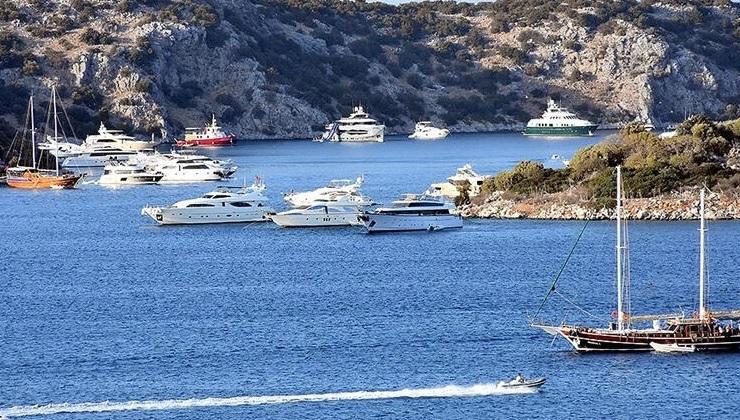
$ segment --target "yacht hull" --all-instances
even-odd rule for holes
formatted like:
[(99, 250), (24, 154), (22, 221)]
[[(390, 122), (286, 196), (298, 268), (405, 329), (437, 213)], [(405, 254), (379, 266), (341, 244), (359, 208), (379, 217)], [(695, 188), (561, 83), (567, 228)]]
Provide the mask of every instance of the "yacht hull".
[(599, 125), (589, 125), (585, 126), (559, 127), (526, 127), (524, 134), (531, 136), (593, 136), (598, 126)]
[(449, 131), (445, 129), (441, 129), (437, 131), (421, 132), (415, 132), (408, 136), (408, 137), (412, 139), (423, 140), (437, 140), (446, 138), (449, 134)]
[(14, 175), (8, 174), (6, 182), (9, 187), (23, 189), (74, 189), (83, 175), (55, 175), (41, 174), (33, 172), (23, 172), (25, 173)]
[(141, 175), (102, 175), (99, 181), (99, 184), (104, 185), (139, 185), (156, 184), (162, 179), (163, 175), (159, 174), (150, 174), (152, 175), (143, 174)]
[(89, 141), (85, 140), (84, 146), (94, 149), (104, 147), (114, 147), (124, 151), (139, 152), (152, 152), (160, 144), (156, 142), (136, 140), (128, 140), (102, 143), (97, 141)]
[(223, 137), (206, 139), (186, 140), (177, 140), (177, 146), (188, 147), (209, 147), (228, 146), (233, 144), (234, 140), (234, 136), (225, 136)]
[(121, 155), (92, 157), (88, 156), (72, 156), (64, 158), (61, 165), (66, 168), (80, 168), (103, 167), (112, 163), (125, 162), (129, 160), (132, 156), (135, 157), (135, 154), (119, 154)]
[(332, 141), (343, 142), (384, 142), (384, 133), (380, 131), (380, 133), (364, 135), (357, 135), (344, 133), (340, 133), (338, 137), (335, 137), (336, 140), (333, 139)]
[(667, 345), (692, 346), (698, 351), (727, 351), (740, 350), (740, 334), (728, 335), (717, 334), (694, 336), (682, 336), (666, 330), (629, 330), (621, 332), (614, 330), (602, 330), (586, 328), (565, 326), (561, 327), (537, 326), (549, 333), (555, 331), (569, 342), (575, 351), (580, 353), (593, 352), (614, 352), (653, 351), (652, 343)]
[(228, 177), (225, 173), (213, 170), (191, 170), (185, 171), (161, 169), (160, 170), (163, 174), (163, 176), (159, 182), (164, 183), (186, 183), (201, 182), (218, 181)]
[(221, 208), (176, 208), (146, 207), (142, 209), (142, 215), (147, 215), (161, 225), (207, 224), (228, 223), (264, 222), (269, 220), (267, 214), (272, 212), (271, 208), (263, 207), (259, 207), (259, 210), (237, 210), (229, 206)]
[(460, 216), (448, 215), (401, 215), (379, 214), (368, 213), (361, 216), (360, 219), (368, 232), (389, 232), (412, 231), (432, 231), (452, 229), (459, 229), (463, 227), (463, 221)]
[(282, 227), (298, 228), (299, 227), (326, 227), (349, 226), (357, 226), (361, 224), (358, 220), (359, 213), (345, 213), (335, 214), (291, 214), (281, 215), (277, 214), (271, 216), (272, 221)]

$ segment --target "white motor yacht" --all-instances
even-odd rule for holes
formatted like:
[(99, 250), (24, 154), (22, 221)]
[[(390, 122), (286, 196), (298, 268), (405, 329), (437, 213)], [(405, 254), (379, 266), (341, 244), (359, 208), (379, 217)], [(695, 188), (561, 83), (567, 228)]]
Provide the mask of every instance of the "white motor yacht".
[[(123, 150), (111, 147), (112, 148), (99, 148), (77, 154), (72, 154), (68, 153), (66, 157), (58, 155), (61, 160), (61, 166), (67, 168), (82, 168), (103, 167), (109, 164), (114, 164), (118, 162), (124, 162), (137, 156), (137, 152), (128, 150)], [(51, 154), (56, 154), (53, 150)]]
[(284, 194), (284, 200), (293, 207), (306, 207), (318, 201), (337, 201), (340, 196), (351, 196), (357, 199), (357, 205), (371, 205), (358, 202), (367, 198), (360, 195), (360, 189), (364, 182), (364, 177), (360, 176), (355, 181), (343, 179), (330, 181), (326, 186), (310, 191), (302, 192), (290, 192)]
[(120, 130), (113, 130), (109, 129), (101, 122), (98, 134), (88, 135), (83, 144), (84, 147), (89, 148), (111, 147), (129, 151), (152, 151), (159, 143), (154, 141), (140, 140), (134, 137), (126, 135)]
[(274, 212), (268, 205), (268, 199), (262, 194), (265, 189), (264, 184), (257, 183), (249, 187), (220, 187), (198, 198), (179, 201), (170, 206), (147, 206), (142, 209), (141, 214), (149, 216), (158, 223), (164, 225), (177, 224), (237, 223), (242, 222), (254, 222), (269, 221), (267, 215)]
[(275, 214), (271, 216), (272, 221), (282, 227), (322, 227), (345, 226), (353, 226), (362, 224), (357, 220), (361, 213), (358, 207), (318, 204), (306, 208), (294, 209)]
[(468, 184), (469, 186), (469, 196), (473, 197), (478, 195), (485, 180), (486, 176), (481, 175), (474, 171), (470, 164), (466, 164), (462, 167), (457, 169), (455, 175), (448, 177), (446, 182), (432, 184), (426, 194), (431, 196), (444, 197), (455, 199), (459, 194), (459, 187)]
[(558, 105), (554, 100), (550, 99), (548, 105), (546, 112), (539, 118), (529, 120), (523, 134), (535, 136), (593, 136), (598, 126), (590, 121), (578, 118), (577, 116), (565, 108)]
[(225, 161), (215, 160), (207, 156), (193, 154), (175, 153), (164, 154), (156, 153), (152, 155), (139, 154), (137, 158), (137, 162), (144, 165), (148, 170), (156, 172), (160, 172), (164, 175), (160, 182), (163, 183), (182, 183), (193, 182), (216, 181), (229, 178), (237, 171), (238, 167), (230, 161)]
[(156, 184), (162, 179), (163, 173), (153, 172), (138, 164), (126, 163), (112, 163), (104, 166), (104, 171), (99, 180), (98, 183), (102, 185), (133, 185)]
[(415, 128), (415, 132), (407, 137), (414, 139), (442, 139), (447, 137), (450, 133), (448, 129), (444, 128), (438, 128), (434, 126), (432, 122), (428, 121), (421, 121), (416, 123)]
[(317, 141), (324, 141), (329, 140), (335, 142), (383, 142), (385, 126), (369, 116), (364, 110), (362, 106), (357, 106), (353, 110), (349, 117), (342, 118), (333, 123), (327, 125), (325, 134)]
[(463, 227), (463, 222), (461, 217), (450, 212), (455, 208), (453, 204), (438, 197), (432, 197), (425, 195), (408, 194), (401, 199), (393, 202), (392, 207), (379, 208), (372, 212), (366, 212), (358, 217), (369, 232), (419, 231), (428, 231), (443, 230)]

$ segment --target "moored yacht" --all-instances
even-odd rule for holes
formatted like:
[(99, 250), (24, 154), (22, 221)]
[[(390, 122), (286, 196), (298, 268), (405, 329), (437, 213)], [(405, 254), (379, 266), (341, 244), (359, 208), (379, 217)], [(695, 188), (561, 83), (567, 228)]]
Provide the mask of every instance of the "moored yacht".
[[(633, 316), (630, 312), (630, 278), (628, 245), (626, 223), (622, 216), (622, 206), (623, 196), (622, 189), (621, 168), (617, 167), (617, 172), (616, 243), (616, 282), (617, 296), (616, 309), (612, 315), (615, 320), (606, 328), (571, 325), (547, 325), (532, 323), (533, 327), (539, 328), (552, 335), (564, 337), (576, 352), (662, 351), (683, 352), (718, 350), (740, 350), (740, 327), (732, 322), (740, 319), (740, 311), (710, 311), (706, 304), (705, 223), (705, 192), (703, 188), (700, 193), (699, 284), (698, 310), (692, 317), (686, 317), (683, 313)], [(557, 278), (548, 291), (540, 308), (551, 294), (557, 294)], [(637, 324), (652, 321), (652, 326), (647, 328), (636, 328)]]
[(326, 131), (319, 141), (324, 141), (329, 140), (335, 142), (383, 142), (385, 126), (369, 116), (364, 110), (362, 106), (356, 106), (350, 115), (326, 126)]
[[(6, 169), (5, 181), (9, 187), (24, 189), (74, 189), (83, 176), (60, 170), (59, 159), (54, 158), (54, 169), (46, 169), (41, 167), (41, 156), (37, 156), (36, 134), (33, 96), (30, 96), (26, 123), (30, 125), (30, 148), (31, 166), (16, 165), (22, 162), (24, 157), (22, 151), (26, 138), (20, 137), (20, 157), (15, 165)], [(59, 122), (57, 110), (57, 94), (56, 87), (52, 85), (52, 99), (49, 105), (49, 114), (53, 119), (53, 132), (55, 138), (59, 138)]]
[(361, 213), (358, 207), (334, 205), (332, 204), (318, 204), (303, 208), (293, 209), (275, 214), (271, 216), (272, 221), (282, 227), (323, 227), (350, 226), (361, 225), (357, 218)]
[(112, 147), (101, 147), (88, 150), (87, 148), (79, 153), (55, 153), (55, 151), (51, 151), (57, 158), (61, 159), (61, 166), (65, 168), (86, 168), (103, 167), (109, 164), (115, 164), (119, 162), (124, 162), (137, 156), (138, 152), (127, 150), (123, 150)]
[(554, 100), (550, 99), (548, 103), (547, 109), (541, 118), (530, 119), (523, 134), (537, 136), (593, 136), (598, 125), (587, 120), (581, 119), (565, 108), (558, 105)]
[(156, 153), (152, 155), (139, 154), (134, 162), (144, 165), (150, 171), (163, 173), (163, 178), (159, 181), (162, 183), (182, 183), (193, 182), (216, 181), (232, 177), (238, 168), (233, 162), (216, 160), (204, 155), (189, 154), (173, 152), (174, 153), (164, 154)]
[(177, 202), (169, 206), (147, 206), (142, 209), (141, 214), (149, 216), (158, 223), (163, 225), (180, 224), (236, 223), (245, 222), (260, 222), (269, 220), (267, 215), (274, 212), (268, 205), (268, 200), (263, 194), (265, 187), (260, 181), (249, 187), (220, 187), (198, 198), (190, 199)]
[(83, 144), (87, 150), (105, 147), (109, 147), (127, 151), (152, 151), (159, 143), (154, 141), (140, 140), (134, 137), (126, 135), (120, 130), (113, 130), (109, 129), (101, 122), (98, 133), (87, 136)]
[(481, 188), (486, 177), (477, 173), (470, 164), (466, 164), (462, 167), (457, 169), (454, 175), (447, 178), (447, 182), (437, 183), (431, 185), (426, 194), (433, 196), (439, 196), (454, 199), (460, 195), (460, 188), (468, 186), (468, 193), (471, 198), (480, 194)]
[(182, 140), (177, 140), (176, 144), (179, 146), (190, 147), (199, 147), (222, 146), (233, 144), (235, 136), (225, 133), (217, 123), (214, 115), (212, 115), (212, 120), (210, 124), (206, 124), (204, 128), (186, 128), (186, 132)]
[(369, 232), (418, 231), (430, 231), (463, 228), (463, 222), (461, 217), (450, 212), (454, 209), (454, 204), (439, 198), (426, 195), (407, 194), (399, 200), (393, 202), (392, 206), (384, 208), (379, 208), (372, 212), (367, 212), (361, 215), (359, 219)]
[(360, 176), (355, 181), (343, 179), (330, 181), (326, 186), (310, 191), (302, 192), (290, 192), (284, 194), (284, 200), (293, 207), (306, 207), (318, 202), (324, 203), (333, 202), (339, 202), (343, 205), (367, 206), (372, 204), (372, 200), (362, 195), (360, 190), (364, 182), (364, 177)]
[(104, 167), (104, 171), (99, 180), (98, 183), (102, 185), (135, 185), (156, 184), (165, 176), (162, 173), (150, 171), (143, 166), (138, 164), (128, 163), (110, 163)]
[(421, 121), (416, 123), (415, 127), (415, 131), (407, 137), (414, 139), (439, 139), (446, 138), (450, 133), (448, 129), (444, 128), (438, 128), (434, 126), (432, 122), (428, 121)]

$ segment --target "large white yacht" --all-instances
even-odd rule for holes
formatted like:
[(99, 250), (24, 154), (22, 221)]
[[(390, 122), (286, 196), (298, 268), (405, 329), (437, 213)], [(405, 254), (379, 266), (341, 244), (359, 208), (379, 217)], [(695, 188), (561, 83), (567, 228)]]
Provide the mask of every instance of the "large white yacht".
[(415, 127), (415, 131), (407, 137), (414, 139), (423, 139), (427, 140), (438, 139), (446, 138), (450, 133), (448, 129), (435, 127), (432, 122), (428, 121), (421, 121), (416, 123)]
[(335, 142), (383, 142), (385, 126), (369, 116), (364, 110), (362, 106), (357, 106), (353, 110), (349, 117), (342, 118), (333, 123), (327, 125), (325, 134), (317, 141), (324, 141), (329, 140)]
[(113, 147), (123, 150), (134, 151), (152, 151), (160, 143), (153, 141), (140, 140), (134, 137), (126, 135), (120, 130), (113, 130), (109, 129), (101, 122), (98, 133), (87, 136), (83, 145), (88, 148)]
[(459, 228), (463, 228), (463, 222), (461, 217), (450, 212), (455, 208), (453, 204), (438, 197), (432, 197), (424, 195), (408, 194), (399, 200), (393, 202), (392, 206), (384, 208), (379, 208), (372, 212), (367, 212), (359, 216), (359, 219), (369, 232), (419, 231), (432, 231)]
[(163, 174), (158, 172), (153, 172), (138, 164), (128, 163), (120, 162), (122, 163), (110, 163), (104, 167), (104, 171), (99, 180), (98, 183), (102, 185), (133, 185), (156, 184), (163, 178)]
[(124, 162), (136, 157), (138, 152), (129, 150), (122, 150), (118, 148), (110, 147), (102, 147), (79, 153), (67, 153), (65, 158), (63, 153), (58, 154), (53, 151), (50, 152), (61, 159), (61, 166), (68, 168), (84, 168), (103, 167), (109, 164), (114, 164), (118, 162)]
[(558, 105), (554, 100), (550, 99), (546, 111), (541, 118), (531, 119), (528, 123), (524, 132), (525, 135), (542, 136), (593, 136), (598, 125), (586, 120), (579, 118), (565, 108)]
[(477, 196), (480, 192), (486, 177), (477, 173), (470, 164), (466, 164), (462, 167), (457, 169), (456, 173), (452, 176), (448, 177), (446, 182), (432, 184), (425, 194), (429, 195), (449, 198), (454, 199), (458, 196), (460, 192), (459, 188), (467, 183), (469, 187), (468, 193), (470, 197)]
[(261, 183), (256, 183), (250, 187), (220, 187), (198, 198), (179, 201), (170, 206), (147, 206), (142, 209), (141, 214), (149, 216), (160, 224), (197, 224), (220, 223), (256, 222), (269, 221), (267, 215), (274, 212), (268, 205), (268, 199), (262, 194), (266, 187)]
[(317, 204), (305, 208), (293, 209), (276, 214), (271, 216), (272, 221), (282, 227), (322, 227), (351, 226), (360, 225), (358, 218), (362, 211), (357, 207), (326, 204)]
[(183, 183), (192, 182), (215, 181), (230, 178), (239, 168), (230, 161), (225, 161), (215, 160), (205, 155), (187, 154), (174, 152), (166, 154), (156, 153), (152, 155), (140, 154), (136, 157), (136, 162), (145, 166), (148, 170), (162, 173), (163, 177), (159, 183)]
[(361, 176), (354, 180), (333, 180), (327, 185), (311, 191), (301, 192), (290, 192), (284, 194), (284, 198), (287, 203), (293, 207), (308, 207), (315, 203), (335, 203), (339, 205), (368, 206), (373, 204), (372, 200), (361, 194), (360, 190), (365, 179)]

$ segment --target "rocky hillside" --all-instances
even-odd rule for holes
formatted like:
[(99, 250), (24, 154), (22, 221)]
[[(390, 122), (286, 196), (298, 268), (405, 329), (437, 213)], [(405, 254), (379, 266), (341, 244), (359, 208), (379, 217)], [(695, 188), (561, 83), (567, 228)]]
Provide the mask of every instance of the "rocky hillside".
[(685, 113), (703, 113), (716, 117), (736, 117), (740, 100), (740, 6), (724, 0), (641, 0), (500, 0), (496, 3), (473, 5), (442, 1), (391, 6), (386, 4), (331, 0), (5, 0), (0, 3), (0, 132), (5, 143), (22, 123), (25, 103), (31, 90), (44, 97), (50, 84), (57, 83), (79, 137), (94, 131), (100, 121), (142, 134), (159, 133), (161, 128), (178, 135), (184, 127), (202, 124), (212, 112), (240, 138), (310, 137), (328, 121), (347, 113), (353, 104), (362, 103), (393, 132), (411, 131), (414, 119), (431, 118), (456, 130), (485, 130), (514, 128), (542, 111), (548, 97), (562, 98), (563, 104), (600, 123), (616, 123), (642, 117), (665, 123), (682, 119)]

